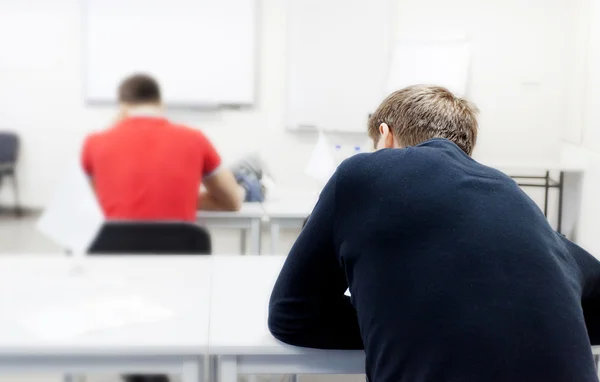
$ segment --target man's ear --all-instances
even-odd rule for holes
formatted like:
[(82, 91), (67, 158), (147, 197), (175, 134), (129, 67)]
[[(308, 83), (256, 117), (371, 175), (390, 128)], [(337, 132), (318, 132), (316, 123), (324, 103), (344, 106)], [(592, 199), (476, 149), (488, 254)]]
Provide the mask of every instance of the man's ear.
[(387, 124), (383, 123), (379, 125), (380, 139), (383, 147), (379, 147), (382, 148), (394, 148), (395, 146), (395, 139), (391, 130)]
[(390, 132), (389, 126), (385, 123), (381, 123), (379, 127), (379, 131), (380, 135), (385, 136)]

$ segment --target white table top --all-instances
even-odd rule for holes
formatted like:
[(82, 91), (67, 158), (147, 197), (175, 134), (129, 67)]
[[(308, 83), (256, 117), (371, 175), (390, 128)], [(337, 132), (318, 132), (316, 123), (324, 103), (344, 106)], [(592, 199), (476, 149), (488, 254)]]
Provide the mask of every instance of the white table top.
[[(0, 258), (0, 349), (0, 355), (53, 355), (68, 354), (85, 355), (108, 354), (113, 356), (126, 355), (197, 355), (206, 353), (208, 344), (210, 280), (212, 258), (208, 256), (183, 256), (147, 257), (101, 256), (88, 258), (81, 263), (81, 272), (74, 271), (72, 260), (64, 257), (15, 256)], [(138, 323), (88, 332), (72, 337), (53, 338), (41, 337), (24, 324), (31, 316), (62, 306), (70, 306), (102, 296), (112, 296), (132, 293), (176, 313), (171, 318), (149, 323)]]
[(202, 210), (198, 211), (197, 216), (199, 220), (205, 219), (218, 218), (262, 218), (264, 215), (264, 211), (260, 203), (254, 202), (244, 202), (242, 208), (238, 211), (206, 211)]
[(273, 338), (267, 328), (268, 306), (271, 290), (286, 257), (278, 256), (244, 257), (236, 256), (219, 256), (214, 258), (213, 267), (211, 306), (211, 326), (209, 342), (209, 350), (214, 354), (233, 354), (272, 353), (285, 352), (286, 347)]
[(317, 201), (317, 198), (312, 198), (303, 197), (299, 198), (291, 198), (286, 200), (264, 201), (263, 206), (266, 216), (272, 219), (304, 219), (311, 214)]
[(282, 355), (325, 354), (331, 356), (338, 354), (356, 353), (360, 357), (364, 356), (364, 351), (337, 351), (300, 348), (284, 344), (276, 340), (270, 333), (267, 326), (268, 310), (268, 304), (273, 286), (285, 260), (285, 256), (242, 257), (238, 256), (218, 256), (214, 258), (213, 271), (211, 305), (211, 324), (209, 344), (209, 353), (217, 355)]

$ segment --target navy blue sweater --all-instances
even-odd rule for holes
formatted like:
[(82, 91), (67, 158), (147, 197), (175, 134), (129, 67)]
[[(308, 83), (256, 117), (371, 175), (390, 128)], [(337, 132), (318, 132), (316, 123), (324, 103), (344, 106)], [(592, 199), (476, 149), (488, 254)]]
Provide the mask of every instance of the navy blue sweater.
[[(366, 349), (366, 374), (372, 382), (579, 382), (597, 381), (590, 343), (600, 340), (600, 310), (595, 300), (600, 296), (600, 263), (589, 254), (554, 231), (534, 202), (527, 197), (512, 179), (500, 172), (477, 163), (448, 140), (434, 139), (415, 147), (385, 150), (355, 156), (343, 163), (324, 189), (311, 217), (291, 250), (272, 293), (269, 314), (269, 327), (275, 338), (293, 345), (329, 349)], [(351, 299), (343, 295), (349, 286)], [(582, 304), (588, 307), (584, 318)]]

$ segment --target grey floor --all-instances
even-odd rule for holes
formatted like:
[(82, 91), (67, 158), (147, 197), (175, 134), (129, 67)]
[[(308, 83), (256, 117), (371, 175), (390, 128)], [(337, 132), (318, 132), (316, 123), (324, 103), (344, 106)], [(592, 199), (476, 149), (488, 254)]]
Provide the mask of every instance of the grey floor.
[[(43, 253), (49, 256), (62, 256), (62, 249), (40, 234), (35, 228), (36, 217), (30, 217), (19, 219), (15, 219), (8, 217), (0, 217), (0, 256), (17, 256), (21, 254), (38, 254)], [(213, 251), (216, 255), (223, 254), (232, 254), (239, 253), (240, 245), (240, 235), (237, 231), (221, 230), (214, 230), (210, 232), (213, 240)], [(0, 376), (0, 382), (10, 381), (21, 382), (63, 382), (62, 375), (3, 376)], [(364, 382), (364, 376), (320, 376), (304, 376), (300, 378), (301, 382)], [(280, 236), (281, 241), (279, 248), (283, 254), (288, 252), (298, 233), (297, 231), (283, 231)], [(289, 380), (284, 376), (260, 376), (255, 378), (240, 377), (240, 381), (255, 382), (283, 382)], [(90, 375), (86, 377), (86, 382), (121, 382), (120, 377), (111, 375)], [(269, 240), (268, 235), (264, 233), (262, 242), (263, 252), (269, 252)]]

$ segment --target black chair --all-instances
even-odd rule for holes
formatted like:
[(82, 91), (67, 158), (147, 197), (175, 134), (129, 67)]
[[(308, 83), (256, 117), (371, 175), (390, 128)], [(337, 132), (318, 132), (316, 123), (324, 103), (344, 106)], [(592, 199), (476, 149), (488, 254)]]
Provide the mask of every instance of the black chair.
[[(87, 252), (92, 255), (110, 254), (157, 255), (174, 254), (183, 255), (211, 255), (211, 238), (209, 233), (206, 229), (195, 224), (183, 222), (154, 222), (124, 221), (122, 222), (106, 222)], [(170, 382), (167, 375), (127, 375), (123, 377), (126, 382)]]
[(195, 224), (184, 222), (150, 222), (130, 221), (106, 222), (87, 252), (91, 254), (158, 254), (206, 255), (211, 253), (211, 240), (210, 235), (206, 229)]
[(20, 140), (17, 134), (9, 132), (0, 132), (0, 186), (5, 177), (11, 177), (12, 182), (14, 199), (15, 203), (14, 208), (15, 213), (18, 217), (22, 215), (22, 209), (20, 205), (20, 201), (17, 181), (16, 176), (16, 168), (19, 152)]

